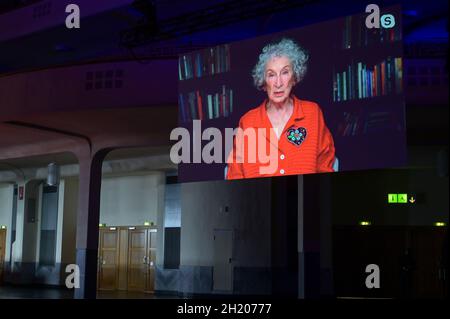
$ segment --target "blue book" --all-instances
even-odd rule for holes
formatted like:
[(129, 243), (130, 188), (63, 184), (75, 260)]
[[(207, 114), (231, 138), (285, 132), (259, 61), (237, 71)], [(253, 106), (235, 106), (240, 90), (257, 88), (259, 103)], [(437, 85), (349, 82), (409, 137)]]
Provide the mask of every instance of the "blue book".
[(362, 99), (363, 98), (362, 91), (362, 63), (360, 62), (359, 61), (357, 65), (358, 71), (357, 69), (358, 86), (358, 99)]
[(233, 91), (231, 88), (229, 91), (229, 100), (230, 106), (229, 104), (230, 113), (234, 112), (233, 111)]
[(352, 95), (352, 78), (351, 65), (349, 65), (348, 68), (348, 86), (349, 90), (348, 95), (348, 99), (351, 100), (353, 96)]
[(228, 116), (228, 112), (226, 102), (226, 89), (224, 84), (222, 87), (222, 96), (221, 94), (223, 109), (223, 116), (226, 117)]
[(194, 92), (190, 92), (189, 95), (189, 102), (191, 113), (191, 117), (193, 120), (198, 118), (196, 110), (195, 94)]
[(363, 98), (366, 98), (367, 96), (367, 83), (366, 68), (365, 64), (363, 64), (362, 71), (362, 75), (363, 83), (362, 81), (363, 87)]
[(338, 73), (336, 74), (337, 80), (337, 101), (340, 101), (341, 99), (341, 88), (340, 77), (340, 73)]
[(337, 85), (336, 75), (333, 69), (333, 86), (332, 90), (333, 98), (333, 102), (336, 102), (337, 98), (337, 91), (336, 93)]

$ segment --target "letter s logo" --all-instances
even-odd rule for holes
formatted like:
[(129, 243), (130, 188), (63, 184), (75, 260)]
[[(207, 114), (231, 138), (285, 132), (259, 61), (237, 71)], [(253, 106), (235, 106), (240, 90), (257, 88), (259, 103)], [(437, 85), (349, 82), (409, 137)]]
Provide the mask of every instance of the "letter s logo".
[(395, 19), (393, 15), (389, 14), (386, 14), (382, 16), (380, 20), (382, 28), (388, 28), (386, 29), (392, 28), (394, 27), (396, 23), (395, 24)]

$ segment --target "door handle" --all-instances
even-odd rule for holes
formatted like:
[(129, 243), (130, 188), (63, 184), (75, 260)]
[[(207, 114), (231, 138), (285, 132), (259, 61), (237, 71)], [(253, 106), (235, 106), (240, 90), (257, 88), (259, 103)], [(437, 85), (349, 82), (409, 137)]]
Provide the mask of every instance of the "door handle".
[(143, 259), (143, 264), (147, 264), (147, 256), (144, 256)]

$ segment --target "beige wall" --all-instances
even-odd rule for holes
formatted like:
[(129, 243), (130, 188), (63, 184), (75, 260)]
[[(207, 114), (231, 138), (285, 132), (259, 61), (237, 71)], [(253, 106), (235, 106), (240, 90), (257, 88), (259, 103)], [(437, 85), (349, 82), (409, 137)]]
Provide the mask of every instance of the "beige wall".
[(158, 210), (161, 210), (161, 193), (164, 189), (160, 186), (165, 184), (165, 175), (162, 173), (153, 173), (153, 174), (133, 176), (115, 177), (106, 177), (102, 179), (101, 195), (100, 218), (100, 223), (104, 223), (108, 226), (112, 226), (143, 225), (145, 221), (157, 223)]
[(163, 264), (163, 240), (164, 206), (165, 174), (161, 172), (156, 172), (143, 175), (112, 177), (104, 177), (102, 180), (101, 195), (100, 218), (100, 223), (104, 223), (108, 226), (132, 226), (143, 225), (145, 221), (153, 222), (158, 227), (156, 264)]

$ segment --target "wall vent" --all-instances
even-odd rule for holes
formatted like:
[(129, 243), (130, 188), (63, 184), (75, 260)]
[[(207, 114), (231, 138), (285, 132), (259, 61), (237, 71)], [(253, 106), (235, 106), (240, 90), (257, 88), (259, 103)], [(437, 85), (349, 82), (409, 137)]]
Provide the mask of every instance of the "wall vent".
[(90, 71), (86, 73), (86, 77), (85, 88), (88, 91), (94, 90), (113, 89), (119, 89), (123, 87), (124, 75), (124, 70), (120, 69), (110, 70), (106, 70)]
[(406, 74), (407, 86), (412, 87), (427, 87), (448, 86), (448, 74), (446, 70), (444, 65), (415, 65), (411, 63), (406, 69)]
[(41, 4), (37, 5), (33, 8), (33, 17), (34, 19), (38, 19), (48, 15), (51, 13), (52, 2), (50, 1), (48, 1)]

